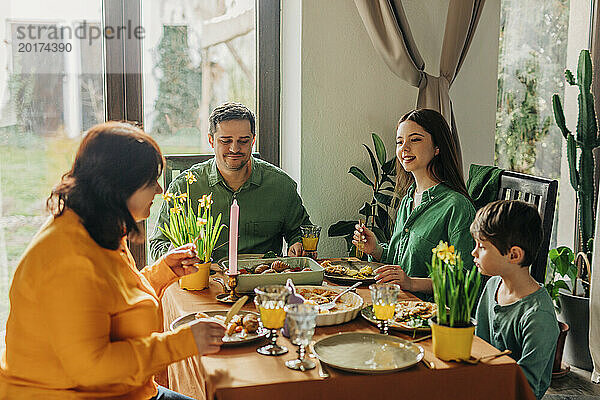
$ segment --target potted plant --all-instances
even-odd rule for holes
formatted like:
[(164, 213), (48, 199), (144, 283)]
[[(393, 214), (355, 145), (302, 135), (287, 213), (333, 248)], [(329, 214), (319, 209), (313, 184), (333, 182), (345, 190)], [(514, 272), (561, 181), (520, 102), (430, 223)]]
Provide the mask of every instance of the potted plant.
[[(557, 311), (561, 311), (561, 306), (559, 292), (561, 290), (570, 290), (568, 283), (562, 278), (569, 277), (572, 282), (576, 282), (578, 274), (578, 268), (574, 261), (575, 257), (573, 251), (564, 245), (555, 249), (550, 250), (548, 256), (548, 267), (550, 270), (550, 274), (546, 273), (546, 278), (545, 287), (553, 301)], [(567, 335), (570, 329), (569, 325), (563, 322), (558, 321), (559, 331), (552, 373), (554, 377), (561, 377), (569, 371), (569, 366), (562, 363), (563, 354)]]
[(594, 163), (593, 150), (600, 146), (594, 106), (594, 100), (590, 88), (592, 80), (592, 66), (589, 51), (583, 49), (578, 57), (577, 80), (569, 69), (565, 71), (566, 82), (579, 88), (578, 102), (579, 110), (576, 136), (566, 126), (561, 102), (558, 95), (554, 94), (552, 99), (555, 120), (567, 143), (567, 153), (570, 176), (570, 182), (576, 193), (577, 200), (576, 235), (576, 247), (581, 251), (576, 258), (575, 262), (579, 261), (579, 268), (584, 290), (584, 296), (577, 296), (577, 278), (573, 282), (572, 295), (565, 290), (558, 291), (561, 298), (561, 310), (559, 315), (571, 328), (571, 335), (568, 336), (565, 347), (565, 360), (572, 365), (589, 370), (593, 368), (589, 351), (588, 333), (589, 329), (589, 285), (591, 268), (581, 268), (590, 265), (595, 223), (594, 184)]
[[(368, 226), (381, 242), (388, 242), (392, 236), (393, 228), (393, 221), (390, 214), (394, 209), (393, 200), (394, 187), (395, 165), (396, 157), (386, 161), (387, 153), (383, 141), (375, 132), (371, 134), (374, 150), (363, 144), (368, 153), (373, 173), (373, 178), (369, 178), (359, 167), (353, 166), (347, 171), (372, 189), (373, 194), (370, 203), (365, 202), (359, 211), (360, 215), (364, 216)], [(352, 243), (352, 237), (357, 220), (346, 220), (337, 222), (328, 228), (328, 237), (338, 237), (343, 236), (347, 244), (347, 250), (350, 255), (355, 254), (355, 247)]]
[(221, 224), (222, 213), (214, 219), (211, 212), (212, 194), (202, 196), (197, 207), (197, 214), (195, 213), (188, 195), (190, 185), (197, 180), (191, 172), (186, 172), (186, 178), (187, 192), (174, 194), (168, 192), (163, 195), (165, 201), (174, 203), (170, 211), (169, 223), (160, 228), (163, 233), (176, 248), (188, 243), (194, 243), (199, 258), (205, 262), (195, 265), (199, 270), (195, 273), (184, 276), (180, 279), (180, 287), (189, 290), (200, 290), (208, 287), (208, 281), (211, 262), (211, 256), (224, 225)]
[(478, 299), (479, 289), (481, 285), (481, 276), (475, 264), (470, 271), (465, 271), (460, 254), (454, 254), (454, 246), (450, 246), (445, 242), (441, 241), (432, 251), (433, 255), (429, 268), (432, 281), (434, 298), (438, 308), (437, 317), (431, 318), (430, 323), (432, 331), (433, 349), (435, 356), (443, 360), (462, 360), (470, 358), (473, 338), (475, 327), (471, 320), (471, 316)]

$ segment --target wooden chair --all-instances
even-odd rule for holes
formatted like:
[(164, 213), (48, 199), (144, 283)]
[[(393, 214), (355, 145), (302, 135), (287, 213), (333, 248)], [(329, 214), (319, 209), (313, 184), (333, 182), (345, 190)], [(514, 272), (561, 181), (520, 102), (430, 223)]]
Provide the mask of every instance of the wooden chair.
[[(171, 155), (164, 155), (166, 162), (163, 173), (164, 189), (166, 191), (173, 179), (175, 177), (180, 173), (188, 169), (194, 165), (211, 159), (215, 155), (211, 154), (169, 154)], [(254, 158), (260, 158), (260, 154), (256, 152), (253, 153)]]
[(541, 216), (543, 229), (543, 240), (538, 254), (534, 262), (531, 267), (531, 274), (539, 283), (544, 283), (545, 279), (546, 268), (555, 211), (558, 185), (558, 181), (545, 178), (508, 171), (503, 171), (500, 177), (500, 182), (497, 200), (519, 200), (527, 202), (536, 206)]

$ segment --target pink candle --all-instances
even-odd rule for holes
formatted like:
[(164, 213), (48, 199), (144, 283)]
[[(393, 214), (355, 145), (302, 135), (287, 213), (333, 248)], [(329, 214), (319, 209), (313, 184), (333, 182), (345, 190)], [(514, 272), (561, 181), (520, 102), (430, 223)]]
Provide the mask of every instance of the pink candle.
[(238, 270), (237, 262), (238, 248), (238, 229), (239, 211), (239, 207), (236, 200), (234, 199), (230, 209), (229, 241), (229, 274), (237, 274)]

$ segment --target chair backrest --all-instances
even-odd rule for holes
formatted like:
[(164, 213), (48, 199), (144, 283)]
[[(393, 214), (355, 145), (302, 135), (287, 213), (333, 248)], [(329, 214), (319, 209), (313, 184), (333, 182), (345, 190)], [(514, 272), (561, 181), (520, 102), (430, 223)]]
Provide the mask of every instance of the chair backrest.
[[(164, 191), (167, 190), (174, 177), (198, 163), (206, 161), (214, 157), (214, 154), (169, 154), (164, 156), (166, 163), (163, 172)], [(254, 158), (260, 158), (260, 154), (256, 152), (253, 153)]]
[(527, 202), (536, 206), (541, 216), (543, 229), (543, 240), (538, 254), (534, 262), (531, 267), (531, 274), (539, 283), (544, 283), (548, 255), (555, 211), (558, 184), (557, 180), (553, 180), (545, 178), (508, 171), (503, 171), (501, 175), (498, 195), (497, 199), (502, 200), (519, 200)]

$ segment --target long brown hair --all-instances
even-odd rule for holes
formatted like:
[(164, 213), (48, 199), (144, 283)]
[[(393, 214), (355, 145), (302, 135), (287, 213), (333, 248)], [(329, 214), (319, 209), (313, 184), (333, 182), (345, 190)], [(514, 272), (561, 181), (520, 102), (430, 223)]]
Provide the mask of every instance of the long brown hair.
[[(427, 170), (431, 178), (437, 181), (445, 184), (455, 191), (462, 194), (471, 201), (471, 199), (467, 191), (461, 168), (459, 166), (458, 152), (448, 124), (443, 116), (437, 111), (430, 109), (415, 109), (407, 113), (401, 117), (396, 126), (396, 131), (401, 123), (408, 120), (412, 121), (422, 127), (427, 133), (431, 134), (433, 143), (439, 149), (439, 153), (433, 157), (427, 166)], [(396, 160), (396, 184), (395, 191), (399, 199), (403, 198), (410, 187), (415, 181), (412, 174), (404, 170), (398, 157)]]
[(56, 217), (62, 215), (65, 208), (70, 208), (77, 213), (92, 238), (102, 247), (114, 250), (118, 248), (122, 237), (131, 232), (139, 234), (137, 225), (127, 206), (127, 201), (132, 194), (140, 188), (155, 181), (161, 173), (164, 165), (164, 159), (157, 143), (140, 129), (128, 123), (118, 122), (107, 122), (93, 127), (87, 132), (79, 147), (72, 167), (53, 189), (47, 201), (47, 209)]

